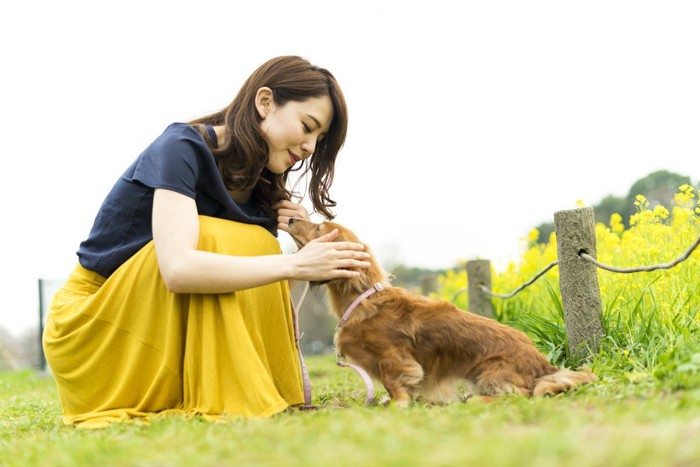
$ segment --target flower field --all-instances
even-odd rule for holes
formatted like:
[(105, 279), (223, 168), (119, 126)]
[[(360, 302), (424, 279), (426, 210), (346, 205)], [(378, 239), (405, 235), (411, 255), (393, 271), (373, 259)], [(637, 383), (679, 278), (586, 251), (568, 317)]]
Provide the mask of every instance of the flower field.
[[(602, 318), (605, 336), (599, 353), (588, 362), (594, 369), (615, 372), (629, 379), (653, 378), (669, 389), (700, 387), (700, 248), (696, 248), (689, 258), (670, 269), (624, 274), (598, 269), (598, 278), (603, 306)], [(652, 205), (643, 195), (638, 195), (635, 204), (638, 212), (628, 219), (627, 228), (620, 215), (613, 215), (608, 224), (596, 224), (597, 259), (602, 263), (619, 268), (630, 268), (671, 262), (683, 254), (700, 235), (700, 207), (693, 187), (683, 184), (675, 196), (673, 206)], [(559, 290), (558, 268), (554, 267), (534, 283), (510, 299), (493, 298), (494, 311), (497, 319), (527, 332), (536, 344), (557, 364), (576, 365), (568, 356), (562, 306)], [(527, 247), (518, 262), (512, 262), (503, 272), (492, 271), (492, 292), (509, 294), (558, 258), (555, 233), (546, 242), (540, 241), (538, 232), (534, 229), (526, 239)], [(466, 272), (451, 271), (441, 277), (440, 297), (449, 300), (456, 296), (455, 304), (466, 309), (467, 295), (456, 293), (467, 285)]]

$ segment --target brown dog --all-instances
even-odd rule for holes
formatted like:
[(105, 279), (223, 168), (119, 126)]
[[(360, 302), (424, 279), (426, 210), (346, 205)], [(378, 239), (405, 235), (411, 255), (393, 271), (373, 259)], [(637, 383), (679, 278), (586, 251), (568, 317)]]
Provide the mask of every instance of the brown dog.
[[(382, 284), (385, 288), (361, 300), (335, 338), (337, 351), (366, 370), (372, 377), (381, 381), (393, 401), (400, 406), (407, 406), (412, 397), (420, 395), (433, 402), (448, 402), (457, 398), (456, 383), (463, 380), (471, 384), (471, 392), (484, 396), (494, 396), (505, 393), (518, 393), (528, 396), (552, 395), (595, 380), (594, 374), (553, 367), (524, 333), (490, 319), (461, 310), (448, 302), (426, 298), (397, 287), (390, 287), (387, 277), (372, 255), (370, 268), (361, 270), (361, 277), (356, 279), (337, 279), (327, 282), (330, 301), (333, 310), (340, 320), (352, 302), (376, 283)], [(318, 224), (293, 218), (288, 231), (300, 247), (312, 240), (337, 228), (341, 232), (336, 241), (360, 242), (354, 233), (338, 224), (329, 222)]]

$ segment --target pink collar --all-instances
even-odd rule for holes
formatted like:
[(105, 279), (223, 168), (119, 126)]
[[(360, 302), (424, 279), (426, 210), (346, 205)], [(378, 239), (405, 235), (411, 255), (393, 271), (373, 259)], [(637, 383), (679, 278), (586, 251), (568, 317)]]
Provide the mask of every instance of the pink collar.
[(375, 293), (384, 289), (381, 283), (377, 282), (370, 288), (360, 295), (353, 301), (344, 314), (341, 319), (338, 323), (336, 327), (336, 331), (340, 330), (346, 323), (350, 316), (352, 312), (357, 306), (361, 301)]
[[(336, 364), (341, 367), (349, 367), (358, 373), (365, 383), (367, 390), (367, 394), (365, 404), (368, 406), (372, 404), (374, 399), (374, 387), (370, 376), (364, 369), (357, 365), (345, 361), (345, 357), (336, 352)], [(344, 326), (352, 312), (361, 301), (373, 294), (384, 289), (384, 287), (378, 282), (355, 299), (348, 308), (336, 327), (336, 334)]]

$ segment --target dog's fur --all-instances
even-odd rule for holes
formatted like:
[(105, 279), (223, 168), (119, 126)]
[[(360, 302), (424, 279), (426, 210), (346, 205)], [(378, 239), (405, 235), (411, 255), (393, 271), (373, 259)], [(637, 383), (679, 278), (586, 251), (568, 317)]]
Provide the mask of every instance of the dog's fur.
[[(553, 395), (597, 379), (594, 374), (553, 367), (524, 333), (490, 319), (461, 310), (449, 303), (420, 296), (398, 287), (390, 287), (387, 277), (372, 254), (370, 269), (359, 269), (361, 277), (354, 279), (335, 279), (327, 282), (330, 303), (339, 320), (357, 297), (378, 282), (386, 287), (362, 301), (336, 336), (336, 350), (365, 369), (372, 377), (381, 381), (393, 402), (400, 406), (407, 406), (411, 399), (420, 395), (433, 402), (448, 402), (457, 399), (456, 383), (463, 380), (469, 383), (475, 395), (494, 396), (505, 393), (517, 393), (529, 396)], [(341, 234), (334, 241), (360, 242), (354, 233), (338, 224), (330, 222), (318, 224), (296, 219), (289, 226), (289, 232), (299, 247), (338, 228)]]

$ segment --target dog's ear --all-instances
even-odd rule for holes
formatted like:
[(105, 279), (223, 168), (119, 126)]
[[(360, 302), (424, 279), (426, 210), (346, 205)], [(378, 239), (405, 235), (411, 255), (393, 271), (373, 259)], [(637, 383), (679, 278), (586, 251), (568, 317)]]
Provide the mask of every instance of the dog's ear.
[(360, 241), (357, 236), (353, 232), (339, 224), (332, 222), (324, 222), (325, 229), (325, 233), (329, 233), (334, 229), (338, 229), (339, 233), (335, 240), (337, 242), (344, 241), (360, 243)]
[(345, 241), (343, 233), (343, 228), (337, 224), (327, 221), (319, 224), (319, 235), (325, 235), (330, 233), (337, 228), (338, 234), (333, 241), (336, 242)]
[(334, 241), (337, 242), (343, 242), (348, 241), (347, 235), (345, 231), (344, 230), (339, 228), (338, 230), (339, 232), (337, 236)]

